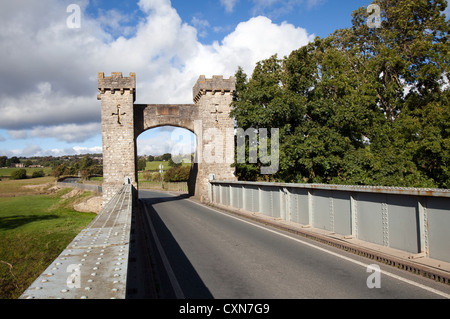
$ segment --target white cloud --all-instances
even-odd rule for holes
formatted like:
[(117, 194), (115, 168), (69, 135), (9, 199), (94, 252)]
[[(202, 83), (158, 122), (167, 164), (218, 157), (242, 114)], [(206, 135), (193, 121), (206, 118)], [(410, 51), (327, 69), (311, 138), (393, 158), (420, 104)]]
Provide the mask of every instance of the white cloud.
[(35, 145), (29, 145), (22, 149), (10, 149), (6, 150), (4, 149), (0, 149), (0, 155), (10, 157), (15, 156), (22, 157), (45, 156), (53, 156), (74, 155), (91, 154), (95, 154), (102, 153), (102, 146), (91, 147), (77, 146), (65, 148), (61, 148), (43, 149), (41, 146), (33, 144)]
[(138, 155), (161, 155), (166, 153), (170, 153), (174, 156), (181, 154), (189, 154), (195, 151), (196, 143), (196, 139), (195, 135), (186, 129), (171, 127), (161, 127), (154, 130), (158, 130), (157, 135), (149, 131), (143, 134), (137, 141), (138, 149)]
[(208, 30), (210, 26), (210, 24), (207, 20), (198, 18), (197, 17), (193, 17), (191, 21), (191, 23), (197, 30), (199, 38), (200, 37), (206, 37), (208, 33), (207, 29)]
[(56, 140), (63, 141), (68, 143), (72, 143), (83, 142), (93, 136), (97, 135), (101, 133), (101, 127), (100, 123), (90, 123), (86, 124), (69, 124), (53, 126), (46, 126), (48, 127), (41, 126), (34, 128), (30, 131), (30, 137), (47, 138), (55, 138)]
[(234, 7), (238, 1), (239, 0), (220, 0), (221, 5), (225, 7), (226, 12), (232, 12), (234, 8)]
[(75, 154), (79, 155), (83, 154), (94, 153), (100, 153), (102, 152), (102, 148), (101, 146), (89, 147), (78, 146), (74, 146), (72, 149), (74, 150)]
[(28, 135), (26, 131), (18, 130), (9, 130), (8, 133), (11, 138), (15, 140), (22, 139), (28, 138), (27, 137)]

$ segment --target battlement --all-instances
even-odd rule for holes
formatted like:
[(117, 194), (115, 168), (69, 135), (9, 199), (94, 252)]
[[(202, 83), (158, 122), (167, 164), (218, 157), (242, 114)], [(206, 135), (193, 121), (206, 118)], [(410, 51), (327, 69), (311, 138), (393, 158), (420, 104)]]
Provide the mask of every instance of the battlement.
[[(123, 94), (125, 90), (130, 90), (131, 94), (135, 95), (136, 84), (136, 80), (135, 73), (130, 73), (130, 77), (123, 77), (121, 72), (112, 72), (112, 76), (105, 77), (104, 72), (98, 72), (98, 88), (101, 94), (105, 94), (105, 91), (110, 91), (113, 95), (116, 91), (120, 91), (121, 94)], [(100, 95), (98, 98), (100, 99)]]
[(208, 79), (203, 75), (201, 75), (193, 88), (193, 92), (194, 102), (197, 103), (201, 96), (211, 91), (214, 95), (217, 91), (224, 95), (225, 91), (230, 93), (235, 91), (235, 78), (231, 77), (228, 79), (224, 79), (223, 76), (215, 75), (212, 79)]

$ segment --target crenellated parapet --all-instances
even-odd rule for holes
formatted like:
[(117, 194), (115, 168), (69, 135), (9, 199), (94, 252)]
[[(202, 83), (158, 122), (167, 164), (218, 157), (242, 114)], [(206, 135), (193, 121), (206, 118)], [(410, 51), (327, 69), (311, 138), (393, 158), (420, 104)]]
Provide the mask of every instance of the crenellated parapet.
[(99, 101), (101, 98), (101, 94), (103, 94), (107, 91), (111, 91), (111, 94), (115, 94), (116, 91), (123, 95), (125, 91), (129, 91), (133, 95), (135, 101), (136, 84), (136, 80), (135, 73), (130, 73), (130, 77), (123, 77), (121, 72), (112, 72), (110, 76), (105, 77), (104, 72), (98, 72), (98, 89), (101, 93), (97, 96)]
[(208, 79), (203, 75), (201, 75), (193, 88), (193, 97), (195, 104), (199, 101), (202, 95), (204, 95), (208, 92), (212, 92), (213, 95), (217, 93), (223, 94), (228, 93), (233, 93), (236, 88), (235, 82), (235, 78), (231, 77), (228, 79), (224, 79), (222, 75), (218, 76), (216, 75), (211, 78), (213, 79)]

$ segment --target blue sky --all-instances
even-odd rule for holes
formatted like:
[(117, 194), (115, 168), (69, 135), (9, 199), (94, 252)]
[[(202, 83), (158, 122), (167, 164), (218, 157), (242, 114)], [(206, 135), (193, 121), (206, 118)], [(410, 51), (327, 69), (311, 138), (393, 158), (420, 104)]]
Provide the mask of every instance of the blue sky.
[[(19, 0), (0, 2), (0, 41), (2, 45), (0, 70), (2, 74), (0, 89), (0, 155), (29, 157), (51, 155), (55, 156), (101, 152), (100, 103), (97, 99), (97, 72), (121, 72), (125, 75), (136, 72), (138, 103), (192, 103), (192, 87), (200, 74), (209, 77), (219, 73), (229, 78), (240, 65), (250, 75), (256, 62), (275, 54), (283, 56), (311, 41), (316, 36), (325, 37), (337, 29), (351, 26), (351, 13), (360, 7), (369, 5), (372, 1), (356, 0), (228, 0), (215, 1), (155, 0), (126, 1), (85, 0)], [(156, 155), (181, 147), (172, 127), (145, 132), (139, 139), (139, 154)], [(67, 20), (72, 13), (66, 10), (71, 3), (80, 7), (80, 27), (69, 27)]]

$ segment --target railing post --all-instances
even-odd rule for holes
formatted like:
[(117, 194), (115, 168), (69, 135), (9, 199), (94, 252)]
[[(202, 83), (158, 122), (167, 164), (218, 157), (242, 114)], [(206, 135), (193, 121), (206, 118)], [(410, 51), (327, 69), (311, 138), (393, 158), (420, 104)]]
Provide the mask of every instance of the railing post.
[(209, 202), (212, 203), (214, 202), (213, 191), (213, 186), (211, 182), (211, 181), (215, 180), (215, 176), (214, 174), (210, 174), (209, 176), (208, 191)]
[(314, 211), (313, 196), (313, 192), (314, 191), (310, 190), (308, 192), (308, 221), (310, 226), (313, 227), (314, 223)]
[(280, 214), (280, 218), (282, 218), (282, 220), (289, 221), (288, 214), (289, 216), (289, 193), (287, 188), (285, 187), (284, 187), (280, 189), (280, 203), (281, 209)]
[(358, 238), (358, 207), (357, 196), (356, 194), (352, 194), (350, 197), (351, 204), (350, 206), (351, 212), (350, 210), (351, 226), (351, 235), (355, 237), (356, 238)]
[(419, 232), (420, 248), (420, 252), (425, 254), (427, 256), (429, 255), (428, 234), (428, 218), (427, 209), (425, 201), (425, 199), (418, 198), (417, 204), (418, 214)]

